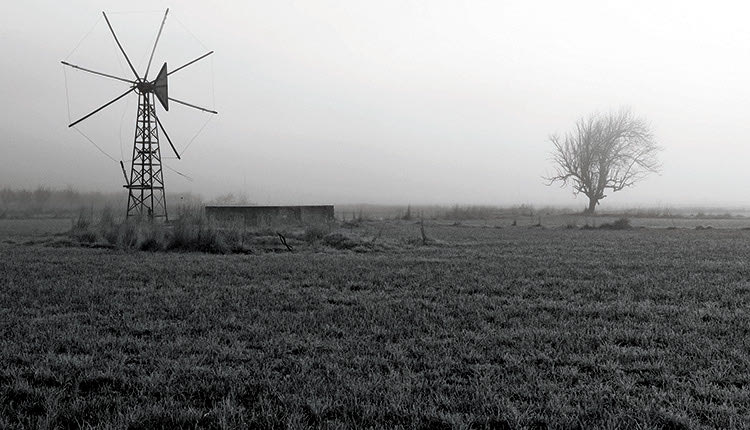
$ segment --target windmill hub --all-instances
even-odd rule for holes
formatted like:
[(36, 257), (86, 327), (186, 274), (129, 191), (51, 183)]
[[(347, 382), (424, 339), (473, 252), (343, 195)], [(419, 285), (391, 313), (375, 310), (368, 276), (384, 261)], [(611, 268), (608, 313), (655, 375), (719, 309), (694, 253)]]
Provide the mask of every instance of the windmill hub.
[(165, 62), (157, 76), (153, 81), (148, 81), (145, 77), (137, 79), (134, 84), (133, 87), (138, 93), (143, 94), (151, 93), (155, 94), (158, 99), (165, 110), (169, 111), (168, 82), (167, 62), (166, 64)]
[(142, 93), (147, 93), (154, 92), (154, 84), (153, 82), (143, 81), (139, 81), (135, 86), (137, 92)]
[(142, 94), (150, 93), (154, 93), (154, 94), (158, 91), (156, 81), (152, 81), (140, 80), (133, 85), (133, 87), (137, 93)]

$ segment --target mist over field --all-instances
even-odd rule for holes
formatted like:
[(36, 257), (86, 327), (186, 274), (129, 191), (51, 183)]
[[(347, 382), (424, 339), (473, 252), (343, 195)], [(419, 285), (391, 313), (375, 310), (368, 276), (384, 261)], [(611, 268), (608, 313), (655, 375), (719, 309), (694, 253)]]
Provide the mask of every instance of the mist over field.
[[(175, 105), (162, 118), (184, 160), (166, 159), (165, 179), (168, 193), (193, 192), (209, 199), (231, 192), (262, 204), (308, 204), (315, 203), (551, 205), (585, 207), (585, 199), (575, 199), (569, 189), (547, 186), (541, 178), (551, 173), (549, 134), (568, 132), (580, 116), (628, 106), (651, 124), (664, 168), (633, 188), (608, 195), (601, 205), (618, 207), (699, 205), (748, 206), (750, 199), (734, 185), (747, 182), (747, 128), (750, 64), (746, 46), (750, 36), (745, 20), (750, 7), (738, 1), (717, 6), (703, 2), (599, 2), (594, 0), (544, 3), (431, 1), (335, 2), (261, 1), (209, 3), (189, 0), (173, 4), (154, 63), (176, 66), (211, 49), (217, 53), (170, 81), (170, 95), (220, 111), (206, 126), (206, 114)], [(62, 71), (61, 60), (121, 75), (128, 71), (100, 15), (107, 10), (125, 48), (139, 68), (145, 64), (167, 2), (77, 1), (68, 2), (36, 1), (7, 3), (0, 19), (0, 50), (3, 54), (1, 95), (6, 107), (1, 117), (0, 185), (16, 189), (43, 186), (105, 192), (122, 190), (122, 174), (117, 161), (130, 159), (136, 102), (123, 100), (81, 124), (80, 129), (113, 158), (108, 158), (67, 124), (121, 93), (122, 84), (71, 70)]]
[(405, 0), (151, 1), (35, 0), (3, 4), (0, 24), (0, 428), (255, 429), (750, 429), (750, 195), (740, 187), (748, 181), (750, 97), (750, 6), (740, 2)]

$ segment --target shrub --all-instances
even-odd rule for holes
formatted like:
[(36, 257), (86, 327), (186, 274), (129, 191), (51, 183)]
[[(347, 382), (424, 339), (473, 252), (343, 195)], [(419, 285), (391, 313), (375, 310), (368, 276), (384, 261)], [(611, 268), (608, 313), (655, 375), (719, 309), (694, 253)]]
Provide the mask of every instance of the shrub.
[(360, 227), (361, 223), (358, 221), (354, 219), (350, 220), (345, 220), (342, 222), (342, 226), (346, 228), (355, 228)]
[(408, 221), (412, 220), (411, 206), (409, 205), (408, 205), (405, 213), (402, 218), (402, 220)]
[(337, 249), (352, 249), (363, 244), (357, 241), (343, 234), (339, 233), (330, 233), (323, 238), (323, 243), (328, 246)]
[(115, 218), (113, 210), (110, 206), (105, 206), (102, 210), (100, 214), (99, 223), (101, 225), (115, 225)]
[(72, 229), (75, 230), (84, 230), (88, 229), (91, 225), (91, 217), (87, 216), (87, 212), (84, 208), (79, 211), (78, 217), (74, 219)]
[(611, 223), (604, 223), (600, 225), (599, 229), (620, 230), (624, 230), (632, 228), (629, 218), (622, 217)]
[(79, 242), (88, 244), (96, 242), (98, 239), (98, 235), (96, 229), (92, 228), (91, 218), (87, 214), (87, 210), (81, 209), (77, 217), (73, 220), (70, 235)]
[(117, 245), (118, 241), (120, 226), (115, 222), (115, 218), (112, 209), (108, 206), (102, 210), (98, 225), (98, 229), (105, 241), (113, 245)]
[(489, 219), (496, 218), (501, 213), (501, 209), (491, 206), (474, 205), (466, 206), (461, 206), (456, 204), (451, 209), (444, 212), (442, 216), (447, 219), (452, 219), (456, 221), (464, 220), (485, 219)]
[(164, 249), (165, 245), (165, 235), (162, 226), (158, 226), (151, 223), (140, 222), (136, 224), (137, 228), (136, 227), (137, 238), (135, 247), (140, 250), (145, 251), (158, 251)]
[(98, 236), (95, 231), (78, 229), (79, 230), (73, 231), (73, 235), (79, 242), (83, 243), (87, 243), (89, 244), (94, 243), (98, 240)]
[(316, 225), (311, 225), (305, 228), (302, 238), (305, 242), (312, 243), (317, 242), (323, 239), (330, 233), (331, 229), (330, 225), (326, 224), (314, 224)]
[(179, 219), (173, 223), (171, 231), (165, 249), (170, 250), (175, 250), (196, 251), (214, 253), (226, 253), (231, 250), (223, 236), (221, 231), (210, 223), (203, 215), (195, 212), (184, 211)]
[(126, 220), (126, 221), (117, 226), (115, 226), (117, 235), (114, 242), (110, 242), (122, 249), (126, 249), (135, 247), (138, 240), (138, 222), (134, 220)]

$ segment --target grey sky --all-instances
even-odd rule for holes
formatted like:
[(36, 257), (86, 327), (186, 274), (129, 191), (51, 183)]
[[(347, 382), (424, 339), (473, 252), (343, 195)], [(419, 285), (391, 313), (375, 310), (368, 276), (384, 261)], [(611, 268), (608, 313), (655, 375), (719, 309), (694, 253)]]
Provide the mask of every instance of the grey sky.
[[(573, 200), (570, 190), (544, 186), (541, 176), (550, 171), (548, 134), (567, 131), (581, 115), (626, 106), (651, 121), (662, 151), (663, 173), (603, 201), (606, 205), (750, 204), (750, 195), (739, 187), (748, 181), (750, 94), (750, 28), (745, 23), (750, 8), (744, 2), (462, 1), (346, 1), (161, 2), (45, 1), (8, 2), (0, 18), (0, 50), (3, 54), (0, 93), (5, 106), (0, 121), (0, 185), (18, 187), (52, 186), (117, 191), (124, 181), (119, 166), (67, 126), (66, 79), (72, 117), (80, 116), (120, 94), (126, 86), (70, 70), (63, 74), (60, 59), (120, 75), (127, 73), (100, 16), (106, 10), (130, 57), (143, 68), (165, 7), (171, 8), (152, 75), (165, 60), (172, 68), (212, 48), (215, 56), (169, 81), (172, 96), (216, 108), (220, 112), (189, 147), (183, 160), (166, 160), (169, 166), (192, 177), (193, 183), (167, 170), (167, 192), (192, 191), (208, 195), (244, 191), (258, 203), (386, 203), (585, 204), (584, 199)], [(136, 96), (84, 122), (81, 129), (116, 159), (130, 159)], [(163, 117), (171, 136), (181, 150), (206, 120), (206, 115), (174, 106)], [(98, 24), (72, 56), (67, 56), (98, 20)]]

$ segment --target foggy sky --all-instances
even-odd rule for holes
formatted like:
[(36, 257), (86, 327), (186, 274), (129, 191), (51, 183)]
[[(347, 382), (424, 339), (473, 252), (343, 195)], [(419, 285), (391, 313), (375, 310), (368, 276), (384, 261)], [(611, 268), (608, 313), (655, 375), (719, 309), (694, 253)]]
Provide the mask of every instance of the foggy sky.
[[(209, 197), (226, 192), (243, 193), (257, 203), (541, 204), (585, 205), (585, 198), (574, 199), (570, 190), (544, 184), (542, 176), (551, 172), (549, 134), (567, 132), (580, 116), (627, 106), (650, 121), (660, 146), (663, 171), (631, 189), (607, 196), (602, 205), (659, 206), (678, 204), (750, 205), (748, 161), (750, 157), (750, 28), (745, 21), (750, 9), (744, 2), (462, 1), (244, 1), (240, 2), (82, 1), (7, 1), (0, 19), (0, 95), (4, 104), (0, 122), (0, 186), (32, 188), (41, 185), (124, 192), (120, 165), (101, 153), (68, 125), (68, 101), (73, 121), (126, 90), (123, 84), (70, 70), (63, 72), (60, 59), (126, 77), (132, 77), (100, 17), (105, 10), (137, 69), (142, 71), (166, 6), (171, 8), (151, 73), (153, 77), (165, 60), (173, 68), (212, 49), (214, 56), (170, 77), (170, 96), (219, 110), (185, 153), (183, 160), (166, 159), (166, 165), (193, 178), (192, 182), (166, 169), (167, 193), (190, 191)], [(133, 95), (84, 122), (80, 129), (117, 160), (130, 158), (137, 96)], [(173, 104), (161, 117), (176, 146), (183, 150), (208, 116)], [(170, 155), (165, 141), (161, 152)]]

